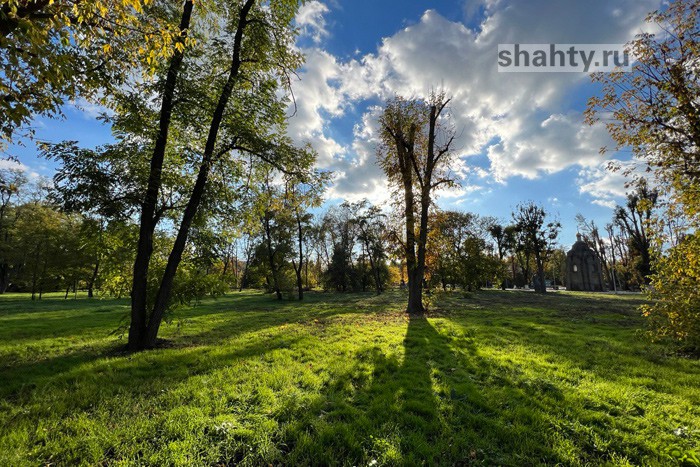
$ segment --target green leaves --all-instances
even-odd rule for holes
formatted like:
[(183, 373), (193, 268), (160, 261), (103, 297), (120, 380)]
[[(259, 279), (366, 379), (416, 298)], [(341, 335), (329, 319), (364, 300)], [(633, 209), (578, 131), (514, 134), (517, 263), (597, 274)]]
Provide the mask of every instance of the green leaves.
[[(179, 40), (179, 31), (168, 22), (170, 6), (165, 2), (150, 0), (40, 0), (29, 2), (21, 0), (7, 0), (0, 9), (0, 68), (4, 71), (0, 77), (0, 142), (12, 141), (16, 131), (21, 129), (31, 137), (32, 130), (28, 126), (32, 119), (38, 116), (60, 117), (62, 104), (79, 97), (99, 101), (126, 80), (133, 69), (141, 69), (148, 75), (155, 72), (155, 63), (170, 56), (178, 48), (192, 46), (192, 39)], [(141, 63), (149, 66), (140, 68)]]

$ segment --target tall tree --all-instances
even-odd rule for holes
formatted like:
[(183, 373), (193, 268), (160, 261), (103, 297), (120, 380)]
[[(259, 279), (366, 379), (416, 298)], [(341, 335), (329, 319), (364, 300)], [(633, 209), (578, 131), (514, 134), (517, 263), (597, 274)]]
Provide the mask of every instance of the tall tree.
[(423, 314), (425, 310), (422, 301), (427, 241), (429, 225), (428, 220), (434, 189), (442, 185), (454, 185), (455, 181), (450, 172), (451, 148), (456, 133), (444, 122), (446, 116), (445, 111), (450, 100), (442, 93), (433, 93), (428, 100), (407, 99), (396, 97), (388, 102), (380, 118), (382, 142), (379, 153), (379, 162), (390, 182), (403, 193), (403, 205), (405, 225), (404, 254), (406, 260), (408, 279), (408, 302), (406, 311), (411, 314)]
[[(596, 74), (595, 79), (603, 84), (602, 95), (590, 99), (587, 114), (590, 124), (603, 119), (618, 148), (630, 147), (636, 157), (652, 167), (662, 196), (668, 200), (665, 212), (671, 215), (654, 219), (656, 226), (651, 235), (661, 253), (655, 262), (655, 273), (651, 277), (651, 286), (647, 289), (654, 303), (643, 308), (650, 321), (652, 334), (658, 337), (673, 337), (689, 349), (700, 353), (700, 297), (697, 292), (699, 272), (700, 245), (696, 231), (700, 225), (700, 3), (694, 0), (674, 0), (648, 16), (647, 20), (654, 25), (653, 32), (642, 34), (627, 45), (637, 57), (630, 73)], [(682, 227), (669, 237), (663, 234), (665, 227)]]
[(383, 278), (386, 267), (385, 263), (387, 256), (383, 243), (386, 237), (386, 228), (384, 224), (384, 215), (379, 207), (370, 205), (367, 200), (363, 200), (355, 204), (357, 215), (355, 222), (358, 228), (358, 239), (362, 245), (365, 252), (370, 263), (370, 271), (374, 281), (376, 294), (379, 295), (383, 292), (385, 280)]
[[(167, 123), (173, 114), (172, 94), (164, 93), (150, 176), (141, 217), (142, 234), (134, 267), (134, 286), (132, 292), (132, 316), (129, 345), (133, 349), (152, 347), (155, 343), (160, 325), (168, 308), (178, 267), (183, 257), (190, 229), (206, 196), (212, 194), (208, 187), (213, 168), (224, 165), (240, 165), (245, 163), (244, 153), (281, 168), (295, 166), (308, 168), (313, 160), (314, 154), (294, 148), (284, 134), (286, 100), (278, 88), (287, 78), (288, 73), (299, 65), (301, 57), (292, 47), (294, 32), (290, 26), (299, 2), (291, 0), (278, 0), (269, 4), (253, 0), (233, 1), (229, 8), (223, 8), (224, 17), (214, 22), (221, 26), (221, 38), (202, 37), (203, 45), (189, 58), (182, 81), (174, 80), (182, 94), (177, 109), (177, 135), (189, 135), (189, 141), (178, 140), (194, 169), (194, 184), (186, 198), (184, 211), (176, 222), (177, 234), (153, 298), (153, 305), (149, 307), (147, 282), (152, 233), (157, 220), (154, 216), (164, 145), (167, 141)], [(171, 71), (180, 55), (173, 55), (165, 82), (170, 83)]]
[[(501, 263), (504, 263), (506, 255), (508, 251), (508, 233), (505, 226), (504, 226), (494, 219), (489, 224), (487, 228), (489, 234), (496, 243), (496, 249), (498, 257)], [(507, 283), (507, 278), (503, 277), (501, 281), (501, 289), (506, 291)]]
[(582, 234), (584, 242), (592, 249), (601, 262), (602, 270), (608, 284), (613, 288), (612, 274), (610, 265), (611, 261), (609, 257), (610, 250), (601, 236), (598, 227), (594, 221), (589, 221), (580, 213), (576, 215), (577, 227)]
[(630, 251), (635, 258), (634, 266), (637, 277), (638, 285), (647, 284), (652, 271), (651, 260), (652, 251), (651, 238), (649, 232), (653, 211), (658, 199), (658, 192), (649, 187), (645, 179), (639, 179), (635, 191), (628, 194), (626, 206), (617, 206), (615, 210), (614, 221), (626, 234)]
[(303, 294), (304, 290), (302, 272), (305, 264), (308, 265), (308, 251), (305, 252), (305, 236), (310, 232), (310, 223), (313, 216), (306, 209), (320, 206), (323, 192), (329, 179), (329, 173), (314, 171), (307, 176), (301, 177), (297, 175), (286, 176), (285, 189), (285, 204), (287, 209), (293, 213), (296, 233), (296, 259), (292, 259), (292, 264), (296, 277), (298, 299), (303, 301)]
[(357, 225), (355, 221), (355, 214), (352, 203), (345, 202), (328, 210), (322, 221), (325, 232), (330, 241), (328, 266), (325, 275), (325, 282), (327, 287), (344, 292), (355, 288), (357, 275), (353, 263), (357, 238)]
[[(156, 207), (161, 184), (163, 164), (172, 116), (176, 84), (185, 53), (184, 42), (189, 30), (194, 5), (192, 0), (186, 0), (183, 5), (179, 28), (180, 30), (179, 40), (180, 46), (174, 46), (174, 51), (169, 63), (162, 92), (160, 108), (159, 125), (151, 158), (147, 187), (141, 205), (139, 237), (133, 271), (133, 284), (131, 294), (131, 321), (128, 341), (130, 350), (136, 350), (151, 346), (156, 342), (154, 337), (149, 343), (149, 319), (147, 309), (147, 290), (149, 265), (153, 248), (153, 236), (158, 220), (156, 216)], [(152, 327), (160, 327), (160, 320), (157, 316)]]

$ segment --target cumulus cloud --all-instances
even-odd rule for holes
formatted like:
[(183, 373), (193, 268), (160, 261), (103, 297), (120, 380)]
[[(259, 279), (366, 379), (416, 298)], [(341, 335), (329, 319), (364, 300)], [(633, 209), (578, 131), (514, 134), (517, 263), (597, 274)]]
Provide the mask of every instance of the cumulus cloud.
[[(450, 112), (459, 137), (455, 144), (461, 173), (502, 182), (513, 176), (534, 179), (575, 165), (596, 171), (602, 162), (598, 149), (611, 143), (603, 125), (588, 126), (583, 122), (581, 105), (569, 102), (572, 94), (590, 81), (584, 73), (498, 73), (496, 60), (498, 43), (625, 43), (643, 29), (646, 13), (659, 6), (659, 0), (598, 0), (589, 2), (536, 0), (527, 3), (514, 0), (470, 0), (464, 4), (465, 19), (482, 18), (477, 28), (449, 20), (433, 10), (426, 11), (418, 22), (384, 38), (376, 51), (344, 60), (317, 48), (305, 50), (307, 61), (299, 82), (293, 84), (298, 106), (297, 115), (290, 120), (290, 133), (296, 141), (310, 141), (320, 154), (319, 166), (337, 171), (336, 185), (331, 190), (333, 196), (382, 196), (388, 193), (381, 172), (374, 162), (376, 139), (376, 117), (383, 101), (395, 95), (425, 97), (433, 90), (444, 90), (452, 97)], [(306, 3), (297, 21), (300, 26), (323, 36), (328, 8), (318, 2)], [(359, 119), (354, 125), (351, 143), (341, 143), (331, 128), (336, 121), (349, 118), (350, 110)], [(489, 166), (470, 173), (470, 157), (480, 153), (488, 157)], [(609, 198), (596, 197), (598, 203), (609, 203)], [(594, 181), (586, 179), (584, 184), (592, 190)]]
[(580, 193), (590, 195), (594, 204), (611, 208), (623, 202), (629, 192), (634, 189), (628, 186), (635, 177), (646, 175), (646, 166), (636, 160), (623, 160), (612, 159), (595, 166), (581, 169), (576, 181)]
[(322, 39), (329, 35), (326, 25), (325, 15), (329, 12), (329, 8), (324, 4), (318, 1), (314, 0), (303, 4), (298, 11), (295, 20), (297, 26), (299, 27), (301, 36), (311, 37), (313, 42), (317, 44), (321, 43)]
[(24, 176), (32, 180), (39, 179), (41, 175), (25, 164), (15, 160), (11, 159), (0, 158), (0, 170), (16, 171), (24, 174)]

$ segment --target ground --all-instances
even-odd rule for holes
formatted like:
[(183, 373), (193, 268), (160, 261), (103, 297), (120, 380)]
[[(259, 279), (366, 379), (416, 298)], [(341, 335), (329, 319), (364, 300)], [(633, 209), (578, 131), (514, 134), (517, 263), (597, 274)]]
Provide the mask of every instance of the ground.
[(700, 361), (669, 353), (664, 347), (645, 341), (639, 311), (641, 297), (577, 293), (553, 293), (543, 297), (523, 291), (486, 291), (467, 296), (457, 293), (432, 296), (428, 319), (409, 319), (401, 310), (405, 298), (397, 291), (377, 297), (367, 294), (307, 294), (304, 302), (280, 302), (260, 293), (234, 294), (178, 310), (171, 324), (163, 327), (163, 348), (135, 354), (125, 353), (123, 331), (129, 303), (124, 300), (64, 300), (56, 294), (32, 303), (26, 295), (0, 295), (0, 465), (349, 465), (663, 465), (694, 464), (700, 450)]

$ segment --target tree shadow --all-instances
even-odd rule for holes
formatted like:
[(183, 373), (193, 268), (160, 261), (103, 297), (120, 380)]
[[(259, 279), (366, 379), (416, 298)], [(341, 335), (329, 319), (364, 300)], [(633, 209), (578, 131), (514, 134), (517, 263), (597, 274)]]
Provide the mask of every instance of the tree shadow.
[[(472, 465), (517, 464), (518, 457), (556, 463), (558, 459), (545, 443), (544, 432), (535, 428), (544, 423), (536, 414), (512, 415), (511, 408), (532, 397), (505, 376), (498, 376), (502, 370), (490, 361), (479, 356), (475, 343), (469, 336), (450, 336), (440, 332), (424, 317), (410, 317), (403, 342), (403, 352), (385, 354), (379, 346), (368, 346), (354, 355), (345, 372), (335, 375), (312, 409), (292, 420), (283, 444), (287, 446), (285, 462), (293, 464), (344, 465), (372, 465), (373, 461), (381, 465)], [(485, 374), (499, 378), (505, 398), (500, 406), (485, 394), (479, 378)], [(548, 388), (551, 397), (562, 397), (554, 389)], [(523, 418), (517, 423), (511, 423), (513, 416)], [(533, 428), (524, 433), (523, 425)]]
[[(18, 360), (0, 368), (0, 402), (11, 411), (0, 419), (13, 427), (45, 418), (49, 398), (51, 410), (60, 414), (91, 414), (94, 408), (119, 402), (120, 407), (144, 407), (156, 414), (172, 403), (169, 399), (181, 389), (176, 404), (211, 410), (206, 421), (213, 426), (232, 412), (249, 410), (250, 420), (263, 420), (277, 427), (264, 433), (275, 450), (256, 452), (255, 463), (280, 461), (292, 465), (368, 465), (374, 460), (383, 465), (482, 465), (567, 464), (578, 458), (595, 465), (622, 451), (633, 463), (646, 459), (647, 444), (634, 445), (611, 427), (620, 427), (606, 414), (583, 405), (600, 401), (583, 401), (565, 384), (550, 375), (525, 374), (524, 365), (557, 365), (564, 360), (518, 360), (517, 352), (496, 358), (493, 349), (499, 346), (520, 345), (531, 355), (559, 355), (575, 363), (586, 358), (578, 344), (566, 346), (572, 336), (585, 345), (586, 335), (576, 332), (577, 320), (590, 324), (582, 311), (597, 303), (576, 298), (570, 308), (557, 298), (511, 300), (518, 295), (486, 295), (483, 299), (454, 301), (456, 311), (440, 313), (435, 317), (406, 319), (395, 296), (310, 294), (308, 302), (277, 302), (256, 294), (230, 297), (191, 310), (192, 326), (179, 335), (171, 334), (168, 348), (134, 354), (118, 353), (115, 342), (65, 351), (57, 357)], [(197, 432), (209, 444), (231, 442), (230, 456), (222, 454), (221, 464), (249, 461), (256, 434), (246, 418), (236, 435)], [(594, 311), (599, 326), (628, 318), (626, 308), (618, 316), (602, 310)], [(262, 393), (279, 392), (279, 406), (260, 404), (252, 393), (259, 389)], [(377, 340), (384, 319), (402, 335), (383, 343)], [(200, 405), (197, 393), (201, 385), (218, 383), (227, 387), (203, 387), (208, 402)], [(303, 364), (289, 370), (284, 366), (290, 362)], [(290, 389), (274, 381), (297, 385)], [(611, 360), (609, 355), (599, 353), (601, 360)], [(124, 416), (119, 423), (129, 423), (133, 420)], [(334, 334), (324, 334), (328, 326)], [(610, 347), (609, 354), (621, 349)]]
[[(231, 363), (231, 359), (256, 355), (249, 349), (258, 349), (261, 355), (277, 348), (278, 335), (259, 337), (261, 342), (214, 358), (198, 358), (213, 353), (224, 343), (235, 340), (249, 333), (260, 333), (282, 326), (292, 326), (311, 321), (330, 320), (337, 316), (355, 313), (364, 307), (376, 308), (384, 302), (375, 300), (371, 294), (344, 295), (336, 294), (308, 294), (306, 302), (290, 301), (279, 302), (263, 294), (234, 294), (218, 300), (209, 300), (198, 306), (180, 312), (180, 317), (186, 320), (180, 329), (165, 325), (163, 334), (168, 337), (160, 348), (133, 354), (126, 351), (124, 338), (112, 335), (121, 320), (122, 310), (115, 310), (115, 304), (105, 301), (96, 309), (92, 309), (93, 302), (82, 301), (90, 307), (77, 310), (64, 308), (72, 304), (57, 304), (50, 298), (32, 307), (37, 313), (50, 312), (53, 318), (48, 322), (42, 315), (12, 321), (4, 337), (0, 332), (0, 340), (11, 344), (0, 363), (0, 397), (15, 401), (26, 398), (46, 385), (62, 384), (87, 368), (98, 376), (91, 379), (107, 375), (104, 384), (121, 385), (120, 380), (129, 381), (131, 372), (141, 375), (146, 382), (157, 368), (158, 379), (170, 384), (176, 383), (178, 379), (185, 380), (194, 374), (213, 370)], [(42, 339), (60, 339), (48, 346), (61, 345), (61, 354), (51, 356), (50, 348), (39, 347), (28, 353), (25, 343), (31, 344)], [(90, 344), (80, 343), (83, 336), (100, 337)], [(168, 352), (173, 350), (185, 352), (173, 356)], [(137, 386), (141, 378), (137, 376), (135, 382)], [(71, 347), (73, 341), (80, 346)]]

